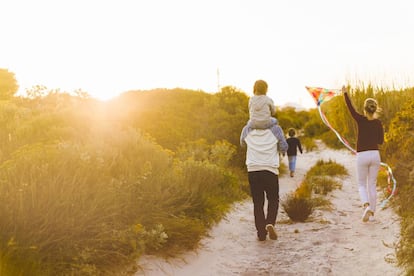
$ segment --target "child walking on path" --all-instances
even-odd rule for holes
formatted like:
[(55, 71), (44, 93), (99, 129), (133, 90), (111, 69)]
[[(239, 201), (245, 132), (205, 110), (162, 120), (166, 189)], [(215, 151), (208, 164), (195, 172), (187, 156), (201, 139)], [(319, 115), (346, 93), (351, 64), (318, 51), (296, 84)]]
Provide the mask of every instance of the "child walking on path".
[(289, 138), (287, 138), (288, 148), (287, 152), (290, 174), (291, 177), (294, 177), (295, 167), (296, 169), (296, 164), (297, 150), (299, 150), (301, 154), (303, 153), (301, 144), (300, 140), (296, 137), (295, 138), (296, 133), (295, 129), (291, 128), (288, 130), (288, 134)]
[(376, 188), (378, 172), (379, 171), (381, 159), (380, 158), (379, 146), (384, 142), (384, 131), (381, 121), (377, 117), (378, 105), (376, 100), (371, 98), (367, 98), (364, 103), (364, 115), (358, 113), (353, 106), (347, 92), (347, 90), (344, 85), (342, 89), (347, 107), (357, 124), (357, 145), (356, 149), (357, 169), (357, 176), (358, 188), (361, 200), (365, 209), (362, 218), (363, 222), (367, 222), (368, 220), (372, 220), (376, 209), (377, 193)]

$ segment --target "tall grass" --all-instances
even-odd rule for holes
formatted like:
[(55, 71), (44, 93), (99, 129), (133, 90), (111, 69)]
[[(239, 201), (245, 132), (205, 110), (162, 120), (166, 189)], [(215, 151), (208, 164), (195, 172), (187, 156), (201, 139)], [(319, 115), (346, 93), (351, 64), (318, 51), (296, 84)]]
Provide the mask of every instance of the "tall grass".
[(307, 173), (305, 177), (322, 176), (341, 176), (348, 175), (348, 172), (344, 166), (340, 164), (333, 160), (329, 159), (327, 160), (319, 159), (316, 163)]
[(387, 159), (387, 163), (393, 168), (395, 178), (397, 179), (397, 192), (394, 198), (393, 205), (401, 218), (401, 239), (396, 251), (398, 260), (398, 264), (406, 270), (406, 275), (414, 275), (414, 269), (414, 203), (413, 199), (414, 195), (414, 175), (413, 171), (414, 163), (414, 127), (413, 123), (414, 119), (414, 89), (411, 89), (411, 98), (400, 106), (399, 112), (393, 118), (389, 127), (389, 131), (386, 134), (386, 143), (383, 148)]
[(320, 159), (307, 171), (305, 178), (294, 192), (289, 193), (282, 201), (282, 206), (289, 217), (293, 221), (297, 221), (304, 222), (312, 213), (315, 208), (324, 207), (330, 207), (330, 202), (321, 196), (326, 196), (329, 192), (342, 187), (341, 183), (332, 177), (347, 175), (348, 173), (346, 169), (343, 165), (339, 164), (332, 160), (325, 161)]
[[(147, 174), (148, 167), (147, 163), (136, 164), (133, 153), (140, 154), (158, 166), (160, 170), (165, 169), (168, 163), (168, 156), (160, 150), (156, 151), (152, 145), (137, 135), (123, 133), (114, 142), (121, 142), (116, 146), (102, 142), (101, 147), (95, 144), (83, 145), (68, 143), (57, 143), (48, 145), (38, 144), (25, 147), (14, 153), (11, 159), (2, 164), (0, 171), (0, 187), (1, 207), (0, 215), (2, 239), (2, 252), (6, 252), (9, 259), (19, 260), (24, 259), (26, 263), (32, 263), (41, 270), (50, 270), (54, 273), (58, 273), (78, 271), (95, 273), (101, 269), (114, 269), (126, 263), (137, 244), (138, 236), (128, 227), (133, 224), (134, 219), (129, 208), (133, 206), (137, 192), (137, 187)], [(13, 265), (12, 261), (7, 265)]]
[(84, 143), (69, 142), (41, 143), (25, 146), (13, 153), (11, 158), (3, 163), (0, 168), (0, 275), (84, 275), (120, 274), (144, 252), (155, 252), (162, 248), (193, 248), (210, 224), (218, 220), (232, 202), (242, 196), (238, 181), (231, 173), (213, 164), (191, 161), (174, 162), (171, 152), (164, 150), (149, 139), (135, 130), (99, 129)]

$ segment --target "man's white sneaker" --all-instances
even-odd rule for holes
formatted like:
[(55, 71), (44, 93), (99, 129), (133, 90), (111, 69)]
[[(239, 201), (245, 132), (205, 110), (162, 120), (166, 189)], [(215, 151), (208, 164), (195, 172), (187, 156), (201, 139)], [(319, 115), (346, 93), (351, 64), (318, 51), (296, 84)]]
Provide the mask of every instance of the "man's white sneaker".
[(369, 206), (367, 206), (364, 211), (362, 218), (363, 223), (364, 222), (367, 222), (368, 221), (370, 217), (374, 215), (373, 211), (371, 210)]
[(266, 229), (269, 235), (269, 238), (272, 240), (277, 240), (278, 236), (277, 238), (277, 234), (273, 225), (269, 224), (267, 226), (266, 224)]

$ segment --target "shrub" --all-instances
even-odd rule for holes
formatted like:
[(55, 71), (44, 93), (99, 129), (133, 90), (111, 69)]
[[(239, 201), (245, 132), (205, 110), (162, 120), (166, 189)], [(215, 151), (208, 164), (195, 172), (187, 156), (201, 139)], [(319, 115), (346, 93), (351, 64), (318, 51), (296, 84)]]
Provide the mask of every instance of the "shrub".
[[(139, 209), (133, 208), (134, 202), (139, 201), (138, 188), (151, 173), (151, 169), (163, 171), (171, 164), (167, 153), (138, 134), (133, 132), (114, 133), (109, 142), (102, 139), (101, 143), (94, 142), (86, 145), (67, 142), (50, 144), (37, 144), (24, 147), (13, 154), (12, 158), (2, 164), (0, 172), (0, 233), (0, 248), (8, 257), (7, 269), (20, 268), (19, 263), (22, 259), (37, 266), (42, 275), (71, 273), (78, 274), (96, 274), (112, 271), (129, 263), (145, 250), (147, 236), (134, 232), (132, 226), (136, 220)], [(139, 162), (141, 157), (147, 162)], [(12, 241), (13, 247), (7, 245)]]
[(302, 198), (310, 198), (312, 194), (312, 187), (310, 183), (306, 178), (299, 186), (295, 191), (295, 196)]
[(307, 178), (307, 181), (311, 183), (312, 190), (315, 194), (319, 194), (326, 195), (335, 189), (343, 187), (342, 186), (342, 184), (335, 180), (331, 177), (327, 176), (312, 176)]
[(314, 206), (311, 199), (310, 198), (302, 197), (297, 196), (295, 193), (290, 193), (286, 195), (286, 196), (282, 201), (282, 206), (284, 210), (292, 221), (299, 222), (304, 222), (310, 216), (313, 211)]
[(304, 127), (304, 134), (309, 137), (317, 137), (324, 133), (325, 133), (330, 130), (320, 121), (319, 116), (318, 114), (315, 114), (313, 118), (307, 122), (305, 126)]
[(318, 148), (317, 147), (317, 146), (314, 139), (312, 138), (306, 137), (302, 137), (300, 138), (303, 149), (304, 150), (307, 152), (310, 152)]
[(341, 176), (348, 175), (348, 171), (347, 170), (343, 165), (339, 164), (334, 161), (330, 159), (327, 162), (321, 159), (316, 162), (316, 164), (307, 172), (306, 177), (317, 176), (321, 176), (325, 175), (332, 176)]
[(328, 210), (332, 210), (332, 204), (330, 200), (323, 196), (313, 196), (312, 199), (313, 207), (316, 208), (324, 209)]
[[(406, 271), (409, 272), (409, 271), (414, 272), (413, 257), (414, 259), (414, 218), (412, 214), (406, 215), (402, 221), (401, 225), (402, 231), (402, 238), (396, 250), (398, 262), (399, 265), (406, 268)], [(412, 273), (408, 273), (405, 275), (413, 275)]]
[[(393, 173), (398, 182), (398, 195), (394, 201), (398, 206), (397, 210), (402, 219), (401, 222), (401, 240), (397, 252), (398, 263), (405, 269), (406, 275), (414, 275), (414, 222), (413, 224), (414, 203), (413, 199), (414, 195), (414, 175), (413, 171), (414, 163), (414, 127), (413, 123), (414, 117), (414, 107), (413, 90), (411, 87), (411, 94), (404, 104), (400, 104), (396, 105), (399, 110), (392, 119), (385, 137), (386, 142), (382, 149), (387, 162), (393, 169)], [(380, 183), (380, 188), (384, 185)]]
[(320, 137), (321, 139), (328, 147), (335, 149), (339, 149), (343, 148), (343, 144), (342, 143), (337, 137), (333, 131), (323, 133)]
[(147, 137), (134, 130), (112, 129), (100, 130), (82, 142), (62, 142), (28, 145), (15, 152), (10, 159), (1, 164), (0, 179), (0, 274), (26, 275), (29, 270), (31, 275), (96, 275), (115, 274), (135, 261), (144, 252), (156, 252), (161, 249), (193, 248), (208, 228), (222, 217), (232, 203), (242, 197), (239, 181), (231, 172), (214, 164), (189, 160), (182, 162), (173, 160), (170, 152), (155, 144)]

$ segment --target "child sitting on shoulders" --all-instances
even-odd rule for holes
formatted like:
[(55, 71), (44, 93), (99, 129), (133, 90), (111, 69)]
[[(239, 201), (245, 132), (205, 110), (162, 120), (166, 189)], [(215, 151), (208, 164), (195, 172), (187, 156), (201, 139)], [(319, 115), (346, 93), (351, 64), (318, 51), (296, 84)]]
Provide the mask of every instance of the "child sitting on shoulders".
[(254, 85), (253, 94), (255, 95), (249, 99), (249, 114), (250, 118), (248, 122), (248, 127), (251, 129), (267, 129), (277, 124), (277, 119), (272, 117), (276, 114), (276, 109), (272, 99), (266, 95), (267, 93), (268, 87), (267, 83), (263, 80), (257, 80)]

